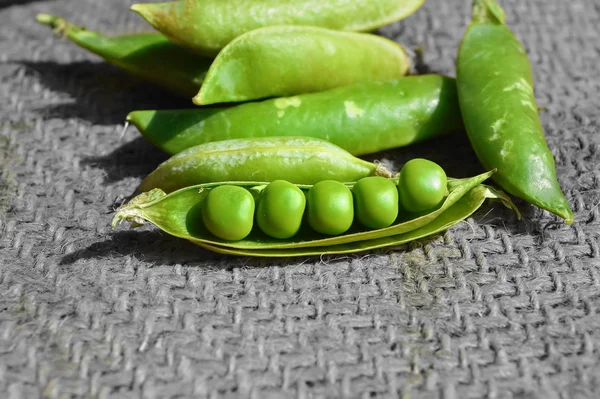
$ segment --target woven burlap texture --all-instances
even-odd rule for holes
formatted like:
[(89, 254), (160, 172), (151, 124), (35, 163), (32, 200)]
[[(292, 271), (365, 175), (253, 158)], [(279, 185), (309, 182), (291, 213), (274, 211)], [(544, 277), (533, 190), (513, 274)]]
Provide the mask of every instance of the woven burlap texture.
[[(191, 107), (189, 103), (123, 73), (34, 22), (37, 12), (53, 13), (90, 28), (113, 34), (149, 29), (124, 0), (79, 0), (75, 1), (0, 1), (0, 126), (1, 130), (0, 217), (0, 393), (1, 398), (229, 398), (246, 397), (257, 398), (592, 398), (600, 396), (600, 132), (599, 2), (590, 0), (502, 0), (511, 27), (527, 48), (534, 71), (537, 99), (548, 142), (556, 159), (560, 182), (575, 212), (576, 221), (570, 228), (548, 213), (519, 203), (525, 213), (522, 221), (494, 202), (441, 236), (402, 247), (348, 256), (267, 260), (219, 256), (145, 226), (138, 230), (109, 227), (115, 209), (165, 156), (143, 140), (133, 127), (121, 135), (125, 115), (133, 109)], [(412, 48), (422, 45), (425, 59), (419, 71), (453, 75), (458, 44), (471, 15), (469, 0), (427, 0), (423, 8), (406, 20), (380, 29), (380, 33)], [(453, 177), (469, 176), (481, 170), (464, 134), (374, 156), (396, 167), (409, 157), (422, 156), (439, 161)]]

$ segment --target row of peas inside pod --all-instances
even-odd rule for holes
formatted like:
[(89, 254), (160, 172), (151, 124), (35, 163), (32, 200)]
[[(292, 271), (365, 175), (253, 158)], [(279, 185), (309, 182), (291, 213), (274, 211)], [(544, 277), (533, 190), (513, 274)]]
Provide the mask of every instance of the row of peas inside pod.
[(364, 177), (351, 186), (332, 180), (324, 180), (315, 184), (305, 191), (292, 183), (282, 180), (276, 180), (263, 187), (254, 195), (246, 188), (233, 185), (222, 185), (209, 190), (202, 204), (201, 218), (204, 225), (212, 234), (221, 239), (235, 241), (245, 239), (252, 230), (255, 221), (262, 232), (273, 238), (288, 239), (298, 234), (304, 219), (314, 232), (333, 236), (342, 234), (349, 230), (355, 220), (366, 229), (378, 229), (388, 227), (396, 221), (400, 210), (409, 213), (419, 213), (433, 209), (440, 204), (447, 193), (447, 178), (445, 172), (439, 165), (424, 159), (413, 159), (405, 164), (397, 181), (379, 176)]

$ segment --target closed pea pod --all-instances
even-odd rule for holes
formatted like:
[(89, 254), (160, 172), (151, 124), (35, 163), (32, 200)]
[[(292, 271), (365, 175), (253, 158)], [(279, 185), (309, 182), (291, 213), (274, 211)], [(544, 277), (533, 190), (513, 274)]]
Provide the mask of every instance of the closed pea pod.
[(262, 181), (285, 180), (300, 184), (313, 184), (321, 180), (330, 179), (344, 182), (348, 182), (372, 175), (390, 176), (389, 172), (382, 166), (359, 159), (338, 147), (323, 140), (301, 137), (271, 137), (267, 138), (228, 140), (205, 144), (190, 148), (172, 157), (160, 165), (144, 179), (139, 188), (140, 191), (148, 191), (154, 188), (159, 188), (169, 193), (183, 187), (204, 183), (227, 181)]
[(409, 71), (409, 62), (405, 51), (395, 42), (377, 35), (337, 31), (321, 28), (302, 26), (275, 26), (254, 30), (237, 38), (225, 47), (218, 55), (209, 70), (198, 94), (193, 98), (193, 102), (198, 105), (228, 102), (237, 102), (272, 97), (287, 96), (320, 91), (364, 81), (383, 81), (400, 78)]
[(52, 27), (58, 33), (65, 34), (68, 38), (78, 45), (101, 57), (108, 62), (134, 75), (154, 83), (173, 92), (187, 97), (191, 97), (196, 94), (213, 60), (209, 58), (201, 56), (170, 42), (165, 36), (157, 33), (143, 33), (118, 36), (106, 36), (67, 22), (62, 18), (46, 14), (40, 14), (36, 17), (38, 22)]
[(170, 2), (135, 4), (130, 8), (139, 14), (155, 28), (175, 42), (204, 54), (215, 55), (226, 45), (240, 35), (261, 27), (280, 25), (298, 25), (313, 26), (346, 31), (370, 31), (410, 15), (422, 5), (425, 0), (330, 0), (326, 2), (319, 0), (181, 0)]
[(481, 164), (486, 168), (498, 168), (493, 180), (507, 192), (560, 216), (570, 225), (573, 221), (573, 214), (557, 180), (554, 159), (547, 145), (535, 102), (531, 67), (525, 49), (505, 24), (506, 17), (502, 8), (493, 0), (474, 0), (473, 5), (473, 18), (464, 35), (457, 57), (457, 84), (461, 111), (470, 141)]
[(349, 188), (339, 182), (330, 180), (326, 180), (317, 183), (309, 189), (307, 196), (307, 214), (308, 222), (311, 228), (320, 233), (330, 235), (338, 235), (347, 231), (352, 224), (354, 216), (353, 201), (352, 194)]
[(398, 184), (398, 188), (401, 207), (406, 211), (417, 213), (427, 211), (436, 207), (441, 203), (447, 191), (447, 177), (445, 172), (440, 166), (433, 162), (425, 159), (417, 158), (405, 163), (401, 169)]
[(243, 239), (251, 232), (253, 224), (255, 205), (253, 196), (244, 188), (232, 185), (224, 185), (215, 188), (207, 194), (202, 207), (202, 220), (209, 231), (216, 236), (225, 240), (235, 241)]
[(267, 185), (261, 193), (258, 202), (256, 220), (259, 227), (263, 232), (272, 237), (282, 239), (289, 238), (295, 235), (300, 228), (306, 204), (306, 199), (304, 193), (296, 186), (284, 180), (276, 180)]
[(352, 190), (354, 198), (356, 219), (364, 226), (375, 229), (387, 227), (393, 223), (398, 215), (398, 191), (396, 186), (392, 180), (377, 176), (362, 178), (354, 185)]
[(434, 74), (407, 77), (385, 82), (364, 82), (320, 92), (243, 104), (228, 108), (200, 108), (180, 110), (148, 110), (131, 112), (126, 119), (137, 127), (145, 138), (167, 153), (176, 154), (190, 147), (208, 142), (232, 139), (290, 135), (320, 138), (328, 141), (357, 156), (409, 145), (463, 129), (454, 79)]

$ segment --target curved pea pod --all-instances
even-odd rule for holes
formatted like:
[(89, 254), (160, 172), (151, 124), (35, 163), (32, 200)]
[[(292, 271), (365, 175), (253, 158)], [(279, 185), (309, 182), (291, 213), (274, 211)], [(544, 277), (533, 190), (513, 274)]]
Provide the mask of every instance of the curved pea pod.
[[(307, 229), (302, 229), (296, 236), (286, 240), (273, 239), (267, 236), (258, 229), (253, 230), (248, 237), (240, 241), (230, 242), (218, 239), (209, 233), (198, 221), (202, 211), (203, 199), (212, 188), (225, 184), (242, 186), (254, 192), (260, 192), (267, 183), (253, 182), (229, 182), (206, 184), (188, 187), (169, 194), (157, 189), (141, 194), (119, 209), (113, 219), (113, 226), (124, 220), (131, 221), (133, 228), (149, 222), (168, 234), (185, 239), (211, 250), (222, 253), (253, 256), (280, 256), (313, 255), (356, 252), (389, 246), (394, 246), (442, 231), (463, 220), (479, 208), (486, 198), (499, 198), (506, 205), (518, 212), (508, 197), (501, 192), (481, 184), (494, 172), (489, 172), (472, 178), (448, 181), (449, 194), (441, 205), (433, 211), (423, 214), (400, 216), (392, 226), (380, 229), (366, 230), (355, 225), (344, 235), (333, 237), (325, 237)], [(303, 190), (308, 190), (311, 186), (299, 185)]]
[(320, 91), (364, 81), (384, 81), (399, 78), (408, 73), (410, 63), (404, 50), (395, 42), (379, 36), (361, 33), (343, 32), (320, 28), (304, 26), (275, 26), (257, 29), (242, 35), (230, 43), (220, 52), (211, 66), (200, 90), (193, 100), (194, 104), (201, 105), (228, 102), (239, 102), (271, 97), (287, 96)]
[(266, 138), (228, 140), (208, 143), (192, 147), (170, 158), (144, 179), (139, 188), (140, 192), (157, 188), (170, 192), (187, 186), (220, 181), (263, 181), (284, 180), (299, 184), (313, 184), (319, 181), (329, 179), (343, 182), (354, 181), (367, 176), (374, 175), (391, 176), (384, 166), (362, 160), (353, 156), (344, 150), (324, 140), (304, 137), (268, 137)]
[(108, 62), (132, 74), (161, 86), (175, 93), (188, 97), (193, 97), (197, 92), (212, 62), (211, 58), (203, 57), (172, 43), (163, 35), (156, 33), (143, 33), (109, 37), (86, 29), (67, 22), (61, 17), (40, 13), (37, 17), (37, 22), (52, 27), (56, 33), (65, 35), (76, 44), (101, 57)]
[(320, 138), (330, 142), (357, 156), (409, 145), (463, 129), (455, 82), (452, 78), (432, 74), (406, 77), (386, 82), (365, 82), (320, 92), (243, 104), (228, 108), (201, 108), (178, 110), (160, 110), (134, 111), (127, 116), (127, 120), (135, 125), (146, 139), (167, 153), (176, 154), (192, 146), (210, 142), (230, 139), (293, 135)]
[(327, 1), (315, 0), (294, 1), (284, 0), (180, 0), (171, 2), (135, 4), (130, 8), (139, 14), (156, 29), (175, 42), (204, 54), (215, 55), (230, 42), (240, 35), (261, 27), (280, 25), (298, 25), (315, 26), (337, 30), (350, 31), (371, 31), (388, 24), (402, 19), (416, 11), (423, 4), (425, 0), (378, 0), (374, 1), (354, 0), (331, 0)]
[(480, 161), (485, 168), (497, 168), (498, 172), (493, 178), (503, 190), (564, 218), (567, 224), (573, 223), (573, 213), (558, 183), (553, 156), (547, 145), (534, 98), (532, 71), (525, 49), (505, 24), (504, 10), (493, 0), (475, 0), (473, 4), (473, 19), (466, 31), (459, 49), (457, 61), (457, 83), (460, 106), (465, 126), (471, 143)]

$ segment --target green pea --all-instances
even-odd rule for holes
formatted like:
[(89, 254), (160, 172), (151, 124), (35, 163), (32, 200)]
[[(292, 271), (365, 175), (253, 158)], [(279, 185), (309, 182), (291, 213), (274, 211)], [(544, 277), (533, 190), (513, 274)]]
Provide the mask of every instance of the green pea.
[(259, 227), (263, 232), (272, 237), (282, 239), (289, 238), (295, 235), (300, 228), (306, 204), (306, 199), (304, 193), (296, 186), (284, 180), (277, 180), (272, 182), (261, 192), (257, 207), (256, 220)]
[[(269, 97), (281, 97), (320, 91), (366, 81), (385, 81), (402, 77), (408, 72), (410, 63), (404, 49), (394, 41), (375, 35), (362, 33), (344, 32), (308, 26), (276, 26), (257, 29), (242, 35), (230, 43), (220, 52), (211, 66), (197, 96), (193, 97), (193, 102), (198, 105), (228, 102), (240, 102)], [(286, 108), (300, 106), (296, 101), (289, 102), (276, 101), (275, 104), (283, 114)], [(358, 116), (361, 110), (357, 108), (352, 110)]]
[(214, 188), (209, 192), (204, 200), (202, 212), (202, 220), (209, 231), (214, 235), (224, 240), (235, 241), (244, 239), (252, 231), (255, 206), (254, 198), (249, 191), (241, 187), (230, 185), (225, 185)]
[(215, 55), (231, 41), (242, 34), (265, 26), (284, 25), (293, 25), (316, 26), (338, 30), (367, 32), (402, 19), (416, 11), (423, 4), (425, 0), (379, 0), (375, 1), (355, 0), (304, 0), (300, 1), (280, 0), (181, 0), (167, 2), (134, 4), (131, 9), (139, 14), (157, 30), (178, 44), (208, 55)]
[(416, 158), (409, 161), (402, 167), (399, 178), (398, 187), (400, 204), (403, 209), (409, 212), (423, 212), (435, 208), (443, 199), (447, 191), (447, 177), (445, 172), (440, 166), (433, 162), (425, 159)]
[(175, 154), (193, 146), (220, 140), (292, 135), (324, 139), (357, 156), (405, 146), (464, 129), (459, 111), (455, 80), (440, 75), (431, 74), (404, 77), (400, 79), (383, 82), (364, 82), (336, 88), (321, 92), (303, 94), (292, 97), (271, 99), (260, 102), (251, 102), (227, 108), (204, 108), (165, 110), (143, 110), (131, 112), (126, 119), (136, 126), (145, 138), (167, 153)]
[(352, 193), (348, 187), (339, 182), (331, 180), (325, 180), (317, 183), (309, 189), (307, 196), (307, 205), (308, 223), (314, 230), (320, 233), (330, 235), (338, 235), (347, 231), (352, 225), (354, 214), (353, 200)]
[(367, 227), (374, 229), (384, 228), (390, 226), (395, 220), (398, 214), (398, 190), (395, 184), (391, 180), (377, 176), (360, 179), (354, 186), (352, 190), (354, 196), (355, 210), (356, 217), (361, 224)]
[(492, 178), (506, 191), (565, 219), (566, 224), (573, 224), (573, 213), (558, 181), (553, 155), (547, 145), (535, 100), (531, 67), (526, 50), (505, 24), (506, 17), (502, 8), (493, 0), (474, 0), (473, 5), (473, 18), (462, 39), (457, 58), (457, 83), (460, 107), (470, 142), (481, 164), (488, 170), (498, 169)]
[(188, 98), (196, 94), (212, 62), (212, 59), (195, 54), (171, 42), (163, 34), (153, 33), (143, 33), (118, 36), (106, 36), (67, 22), (62, 18), (46, 14), (38, 14), (37, 22), (51, 27), (57, 32), (62, 33), (79, 46), (101, 57), (108, 62), (136, 76), (143, 78), (177, 94), (180, 94)]

